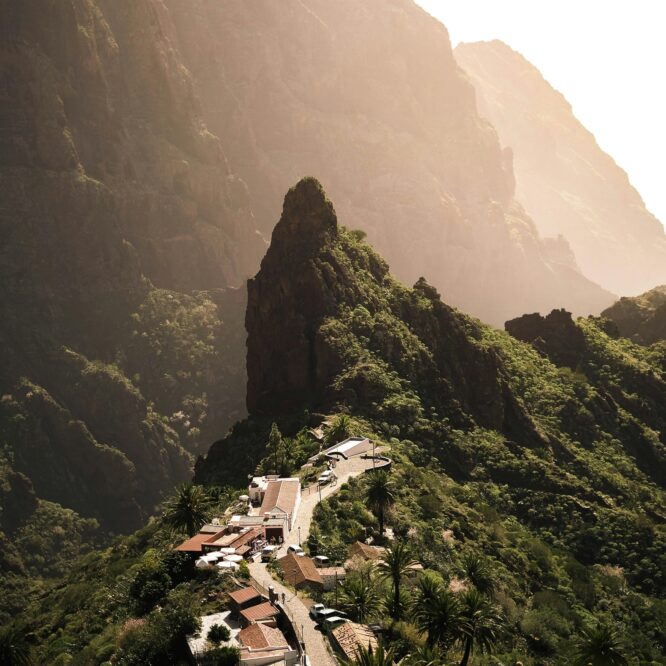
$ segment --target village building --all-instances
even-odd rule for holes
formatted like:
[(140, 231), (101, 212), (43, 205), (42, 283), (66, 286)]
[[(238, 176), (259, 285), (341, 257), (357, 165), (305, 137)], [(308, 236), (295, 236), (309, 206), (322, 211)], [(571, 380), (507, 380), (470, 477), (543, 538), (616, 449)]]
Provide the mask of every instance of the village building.
[(361, 437), (350, 437), (338, 443), (323, 450), (309, 460), (313, 460), (323, 456), (329, 456), (347, 459), (353, 456), (361, 455), (372, 450), (373, 447), (370, 439)]
[(222, 533), (215, 536), (202, 544), (204, 551), (216, 551), (225, 548), (233, 548), (236, 554), (244, 557), (248, 556), (263, 544), (264, 536), (264, 532), (263, 527), (245, 527), (238, 533), (226, 530)]
[(357, 651), (362, 647), (367, 649), (371, 648), (376, 651), (378, 644), (377, 638), (369, 627), (352, 622), (346, 622), (330, 630), (330, 634), (333, 647), (348, 661), (355, 663), (357, 656)]
[(240, 644), (240, 666), (263, 666), (273, 664), (279, 664), (283, 666), (296, 666), (299, 662), (299, 652), (291, 647), (283, 634), (279, 629), (265, 624), (257, 623), (248, 626), (241, 630), (238, 636), (238, 640)]
[(344, 567), (339, 566), (335, 567), (323, 567), (317, 569), (322, 581), (324, 591), (330, 591), (335, 589), (336, 585), (344, 581), (346, 576), (346, 572)]
[(312, 591), (321, 591), (325, 588), (319, 569), (317, 569), (313, 560), (306, 556), (298, 556), (293, 553), (289, 553), (278, 561), (282, 570), (284, 580), (297, 590), (306, 588)]
[(206, 532), (200, 532), (197, 534), (186, 540), (174, 549), (179, 552), (184, 552), (192, 554), (203, 554), (204, 550), (204, 545), (211, 541), (223, 536), (225, 534), (225, 530), (222, 526), (217, 526), (218, 530), (216, 533)]
[(246, 587), (229, 593), (228, 594), (230, 602), (230, 608), (236, 617), (240, 616), (241, 611), (245, 609), (263, 602), (264, 598), (254, 587)]
[(248, 607), (240, 611), (241, 625), (245, 627), (257, 622), (261, 622), (275, 626), (276, 621), (280, 614), (280, 610), (269, 601), (264, 602)]
[(349, 548), (349, 557), (351, 559), (356, 557), (366, 561), (373, 561), (381, 559), (385, 553), (385, 549), (381, 547), (370, 545), (356, 540)]
[(282, 534), (283, 539), (287, 536), (287, 532), (292, 528), (299, 508), (301, 499), (300, 480), (296, 478), (286, 478), (282, 479), (270, 480), (267, 485), (258, 514), (266, 520), (280, 519), (284, 521), (286, 525), (287, 531)]

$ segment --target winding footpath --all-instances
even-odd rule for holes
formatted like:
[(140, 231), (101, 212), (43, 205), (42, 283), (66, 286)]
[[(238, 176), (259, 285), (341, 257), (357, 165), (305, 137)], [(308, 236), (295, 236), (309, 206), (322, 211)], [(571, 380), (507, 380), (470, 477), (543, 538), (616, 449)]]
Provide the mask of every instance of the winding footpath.
[[(305, 651), (313, 666), (337, 666), (337, 661), (330, 650), (328, 642), (323, 634), (315, 629), (316, 624), (309, 616), (309, 608), (298, 595), (273, 578), (264, 563), (255, 560), (249, 564), (252, 579), (264, 588), (272, 586), (279, 595), (280, 602), (284, 598), (284, 605), (305, 645)], [(303, 489), (301, 501), (296, 520), (285, 542), (277, 552), (278, 557), (283, 557), (289, 544), (299, 544), (299, 527), (301, 544), (307, 540), (310, 530), (314, 508), (320, 502), (320, 493), (316, 484)], [(337, 463), (335, 470), (337, 478), (335, 485), (331, 484), (321, 487), (321, 500), (325, 499), (339, 490), (343, 483), (373, 467), (373, 459), (362, 459), (359, 455)]]

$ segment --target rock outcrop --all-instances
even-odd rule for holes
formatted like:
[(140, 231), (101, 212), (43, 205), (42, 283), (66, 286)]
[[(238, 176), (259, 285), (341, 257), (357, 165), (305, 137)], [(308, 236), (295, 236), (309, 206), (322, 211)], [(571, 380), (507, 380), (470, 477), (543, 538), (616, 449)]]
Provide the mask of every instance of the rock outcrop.
[[(583, 274), (610, 291), (622, 294), (637, 294), (666, 280), (666, 237), (662, 225), (646, 208), (639, 194), (632, 186), (625, 172), (600, 148), (592, 134), (577, 120), (568, 101), (545, 80), (539, 71), (522, 56), (500, 41), (460, 44), (455, 51), (456, 60), (468, 75), (476, 90), (480, 114), (488, 119), (497, 130), (501, 144), (512, 149), (517, 196), (543, 236), (564, 236), (570, 244)], [(569, 307), (564, 299), (560, 304)]]
[(624, 297), (620, 299), (613, 305), (602, 312), (602, 316), (614, 322), (620, 334), (640, 344), (647, 345), (666, 340), (666, 285), (662, 285), (636, 297)]

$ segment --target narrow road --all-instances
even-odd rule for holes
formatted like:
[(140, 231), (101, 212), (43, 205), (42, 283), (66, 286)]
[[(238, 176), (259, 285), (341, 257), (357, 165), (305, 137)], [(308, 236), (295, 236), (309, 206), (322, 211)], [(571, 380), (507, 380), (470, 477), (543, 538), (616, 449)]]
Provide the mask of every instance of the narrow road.
[[(323, 634), (315, 629), (316, 624), (310, 619), (308, 609), (303, 600), (272, 577), (265, 564), (258, 561), (249, 563), (251, 577), (266, 589), (270, 584), (278, 592), (280, 600), (285, 597), (284, 603), (296, 626), (297, 632), (302, 634), (306, 652), (313, 666), (337, 666), (337, 661), (328, 647), (328, 642)], [(277, 552), (278, 557), (284, 555), (289, 544), (299, 544), (299, 527), (301, 542), (305, 542), (309, 534), (314, 509), (320, 500), (319, 488), (315, 485), (303, 489), (301, 501), (296, 520), (285, 542)], [(338, 462), (334, 471), (338, 478), (335, 485), (329, 484), (321, 488), (321, 500), (325, 499), (339, 490), (342, 484), (373, 466), (373, 461), (356, 456), (349, 459)]]

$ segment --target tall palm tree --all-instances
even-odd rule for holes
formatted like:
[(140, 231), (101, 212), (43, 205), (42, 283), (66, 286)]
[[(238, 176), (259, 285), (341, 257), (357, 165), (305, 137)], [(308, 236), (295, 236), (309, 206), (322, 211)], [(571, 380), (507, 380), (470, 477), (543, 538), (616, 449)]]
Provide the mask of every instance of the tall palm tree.
[(369, 576), (365, 575), (355, 575), (346, 579), (342, 586), (339, 606), (344, 611), (348, 613), (352, 619), (363, 624), (378, 611), (380, 604), (380, 600), (376, 588)]
[(459, 666), (467, 666), (471, 654), (476, 647), (482, 652), (490, 652), (499, 639), (503, 621), (503, 617), (499, 608), (490, 602), (488, 598), (475, 589), (472, 589), (463, 594), (462, 601), (460, 635), (459, 639), (463, 646), (463, 656)]
[(430, 648), (439, 646), (445, 649), (449, 649), (460, 635), (461, 629), (461, 605), (456, 595), (431, 576), (423, 576), (419, 582), (419, 586), (413, 605), (413, 614), (414, 622), (421, 632), (427, 633), (427, 643)]
[(621, 644), (616, 634), (609, 625), (600, 623), (594, 628), (584, 632), (581, 640), (578, 645), (574, 666), (626, 666), (628, 662), (621, 650)]
[(386, 551), (384, 557), (378, 564), (379, 575), (383, 578), (391, 581), (393, 588), (393, 604), (392, 615), (395, 621), (399, 621), (402, 617), (402, 602), (400, 594), (402, 578), (418, 563), (412, 556), (411, 550), (406, 542), (402, 541), (395, 541)]
[(379, 524), (380, 534), (384, 535), (384, 526), (386, 514), (395, 503), (395, 487), (388, 472), (380, 470), (369, 473), (368, 485), (366, 491), (366, 497), (368, 506), (377, 517)]
[(26, 639), (26, 634), (24, 630), (15, 626), (8, 626), (0, 630), (0, 663), (4, 666), (29, 666), (33, 663), (30, 657), (30, 649)]
[(385, 649), (381, 641), (375, 649), (370, 646), (366, 647), (360, 646), (357, 650), (355, 659), (351, 660), (340, 660), (343, 666), (394, 666), (394, 652), (390, 649)]
[(189, 536), (193, 536), (199, 528), (209, 517), (213, 502), (203, 486), (190, 483), (185, 483), (178, 486), (175, 493), (167, 502), (164, 517), (166, 523), (179, 529), (185, 529)]

